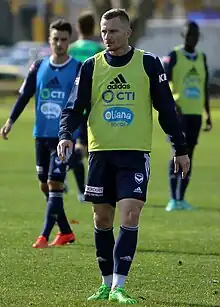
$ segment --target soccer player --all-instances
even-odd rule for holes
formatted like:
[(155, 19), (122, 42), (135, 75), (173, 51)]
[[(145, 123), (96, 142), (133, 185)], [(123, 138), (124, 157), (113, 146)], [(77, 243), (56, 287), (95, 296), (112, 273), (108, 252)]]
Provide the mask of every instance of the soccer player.
[[(139, 223), (139, 217), (145, 201), (150, 169), (150, 157), (152, 130), (152, 105), (159, 113), (159, 122), (165, 133), (171, 136), (175, 152), (174, 162), (177, 168), (181, 167), (183, 176), (185, 176), (189, 168), (189, 161), (184, 137), (176, 113), (173, 99), (162, 64), (156, 55), (130, 47), (128, 42), (131, 32), (129, 18), (124, 9), (113, 9), (105, 12), (101, 19), (101, 34), (106, 50), (85, 61), (82, 66), (79, 78), (65, 108), (62, 112), (59, 135), (58, 154), (61, 159), (66, 159), (65, 151), (67, 147), (71, 151), (73, 147), (71, 135), (80, 123), (86, 106), (90, 105), (90, 111), (88, 119), (88, 137), (89, 163), (88, 180), (85, 190), (85, 200), (93, 203), (95, 229), (94, 230), (96, 254), (103, 281), (99, 289), (88, 300), (93, 301), (106, 299), (120, 303), (133, 304), (137, 301), (128, 295), (123, 288), (134, 257), (137, 243)], [(116, 242), (113, 233), (113, 224), (115, 213), (116, 202), (118, 202), (120, 221), (120, 229)]]
[(197, 144), (202, 122), (202, 115), (204, 106), (207, 115), (205, 131), (210, 131), (212, 127), (212, 122), (211, 120), (208, 87), (208, 72), (206, 56), (205, 54), (195, 49), (200, 37), (200, 30), (198, 25), (192, 21), (188, 21), (183, 29), (182, 35), (184, 40), (184, 44), (175, 48), (166, 59), (165, 63), (168, 79), (170, 82), (176, 104), (178, 114), (186, 137), (186, 141), (188, 145), (188, 154), (191, 161), (190, 165), (190, 169), (187, 175), (182, 179), (180, 173), (175, 173), (173, 159), (169, 163), (169, 170), (170, 184), (171, 198), (166, 208), (166, 211), (171, 211), (176, 209), (191, 210), (193, 207), (185, 201), (184, 197), (187, 188), (189, 184), (192, 170), (192, 161), (195, 148)]
[(78, 39), (77, 41), (72, 43), (69, 47), (68, 53), (73, 57), (79, 61), (84, 62), (85, 60), (99, 52), (103, 51), (103, 45), (99, 42), (94, 40), (95, 24), (95, 20), (93, 14), (90, 12), (83, 12), (79, 17), (77, 21), (77, 25)]
[(62, 245), (75, 241), (75, 235), (72, 231), (67, 220), (64, 210), (63, 201), (63, 184), (66, 173), (66, 164), (62, 163), (57, 155), (56, 149), (58, 142), (59, 121), (62, 110), (66, 104), (74, 82), (82, 64), (68, 55), (67, 51), (72, 31), (71, 25), (67, 22), (63, 20), (57, 20), (50, 24), (50, 35), (49, 39), (52, 52), (52, 55), (36, 61), (31, 66), (27, 77), (20, 90), (20, 95), (11, 112), (10, 116), (1, 130), (1, 136), (7, 140), (7, 136), (32, 96), (35, 94), (35, 108), (36, 118), (35, 122), (34, 133), (36, 148), (36, 168), (41, 190), (44, 194), (47, 200), (47, 209), (44, 226), (41, 234), (33, 245), (34, 248), (41, 248), (48, 247), (49, 236), (55, 224), (58, 224), (60, 231), (51, 245)]

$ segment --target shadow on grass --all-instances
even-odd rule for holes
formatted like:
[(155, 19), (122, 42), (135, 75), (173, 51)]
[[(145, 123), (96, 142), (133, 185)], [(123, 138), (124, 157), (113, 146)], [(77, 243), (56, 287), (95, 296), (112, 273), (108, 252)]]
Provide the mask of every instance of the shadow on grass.
[[(151, 253), (166, 254), (187, 255), (204, 256), (212, 256), (219, 257), (220, 255), (220, 253), (214, 252), (207, 253), (203, 252), (202, 254), (202, 252), (184, 251), (171, 250), (149, 249), (141, 248), (137, 248), (137, 252), (140, 253)], [(85, 244), (80, 242), (76, 245), (86, 248), (84, 247), (95, 248), (95, 245), (93, 244)], [(216, 306), (211, 306), (214, 307)], [(218, 306), (220, 307), (220, 305)]]
[(163, 304), (163, 306), (178, 307), (206, 307), (220, 307), (220, 305), (206, 304), (198, 303), (194, 303), (178, 302), (172, 302), (158, 301), (157, 303)]
[(220, 253), (215, 252), (207, 253), (188, 251), (184, 251), (168, 250), (155, 250), (140, 248), (139, 249), (138, 247), (137, 252), (142, 253), (150, 253), (167, 254), (177, 254), (188, 255), (205, 256), (220, 256)]
[[(195, 206), (196, 207), (192, 207), (195, 209), (191, 211), (181, 210), (176, 210), (172, 212), (187, 212), (191, 213), (190, 212), (202, 211), (215, 212), (219, 212), (220, 214), (220, 208), (205, 207), (201, 207)], [(148, 204), (147, 203), (147, 207), (152, 208), (160, 209), (164, 209), (165, 211), (166, 204), (164, 205)]]

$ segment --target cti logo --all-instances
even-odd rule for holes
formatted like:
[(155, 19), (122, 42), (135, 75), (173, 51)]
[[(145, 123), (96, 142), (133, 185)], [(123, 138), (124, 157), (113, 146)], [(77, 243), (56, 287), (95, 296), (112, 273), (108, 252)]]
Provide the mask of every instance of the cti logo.
[(135, 92), (130, 92), (132, 91), (126, 92), (122, 92), (114, 93), (114, 92), (110, 90), (107, 90), (102, 93), (102, 98), (106, 103), (110, 103), (116, 98), (118, 99), (116, 100), (123, 101), (121, 100), (134, 101), (135, 99)]
[(43, 89), (42, 89), (40, 93), (40, 97), (43, 99), (64, 99), (65, 97), (65, 92), (57, 90), (51, 90), (53, 91), (49, 90), (51, 89), (45, 88)]
[[(112, 80), (107, 86), (107, 90), (105, 90), (102, 94), (102, 98), (105, 103), (110, 103), (115, 99), (117, 99), (119, 101), (123, 101), (125, 100), (130, 101), (134, 101), (135, 99), (135, 92), (131, 91), (125, 91), (131, 88), (130, 83), (129, 85), (122, 74), (120, 74)], [(121, 91), (116, 91), (118, 90), (123, 90)]]

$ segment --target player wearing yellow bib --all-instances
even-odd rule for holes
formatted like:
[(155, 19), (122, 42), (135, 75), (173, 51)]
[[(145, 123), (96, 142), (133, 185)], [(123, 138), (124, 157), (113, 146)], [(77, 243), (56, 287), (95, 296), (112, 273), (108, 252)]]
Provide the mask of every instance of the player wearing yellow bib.
[[(65, 152), (67, 147), (71, 151), (73, 146), (70, 138), (71, 132), (75, 130), (81, 121), (77, 116), (82, 116), (84, 109), (90, 107), (88, 122), (89, 173), (85, 193), (86, 201), (93, 202), (96, 254), (103, 281), (97, 292), (88, 298), (90, 301), (107, 300), (128, 304), (133, 304), (137, 302), (124, 291), (124, 284), (133, 260), (137, 244), (139, 217), (145, 201), (150, 168), (149, 155), (151, 149), (152, 127), (152, 105), (159, 113), (159, 122), (164, 131), (171, 136), (176, 154), (175, 159), (175, 165), (182, 167), (184, 177), (189, 169), (189, 159), (186, 153), (186, 143), (175, 110), (175, 106), (162, 64), (157, 56), (129, 46), (128, 41), (131, 34), (128, 14), (123, 9), (112, 9), (104, 14), (101, 19), (101, 32), (106, 50), (89, 59), (83, 64), (80, 74), (66, 108), (62, 115), (60, 126), (60, 141), (58, 147), (58, 153), (61, 160), (66, 158)], [(113, 230), (116, 202), (118, 202), (121, 229), (115, 242)]]
[(184, 200), (185, 193), (189, 183), (192, 169), (192, 160), (195, 147), (197, 143), (202, 122), (202, 114), (205, 106), (207, 116), (206, 121), (206, 131), (211, 130), (212, 126), (209, 103), (208, 86), (208, 71), (205, 53), (195, 50), (200, 34), (198, 25), (194, 22), (188, 22), (185, 26), (183, 31), (184, 45), (175, 48), (170, 54), (166, 63), (166, 67), (168, 79), (170, 82), (182, 126), (184, 133), (185, 131), (186, 140), (188, 147), (188, 152), (191, 162), (190, 170), (185, 178), (181, 178), (179, 174), (174, 173), (174, 169), (173, 158), (170, 162), (169, 170), (171, 198), (166, 208), (167, 212), (178, 209), (192, 210), (192, 206)]

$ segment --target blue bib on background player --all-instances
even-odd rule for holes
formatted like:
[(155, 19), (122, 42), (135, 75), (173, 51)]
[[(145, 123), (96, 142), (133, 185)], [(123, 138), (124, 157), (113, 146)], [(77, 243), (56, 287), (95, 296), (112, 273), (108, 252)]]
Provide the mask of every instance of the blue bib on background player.
[(72, 58), (63, 66), (59, 65), (54, 65), (50, 63), (50, 58), (46, 56), (42, 61), (38, 70), (37, 75), (37, 81), (35, 98), (35, 102), (36, 120), (33, 133), (34, 137), (43, 138), (57, 138), (59, 129), (59, 122), (62, 110), (66, 105), (68, 99), (76, 77), (79, 70), (79, 62)]

